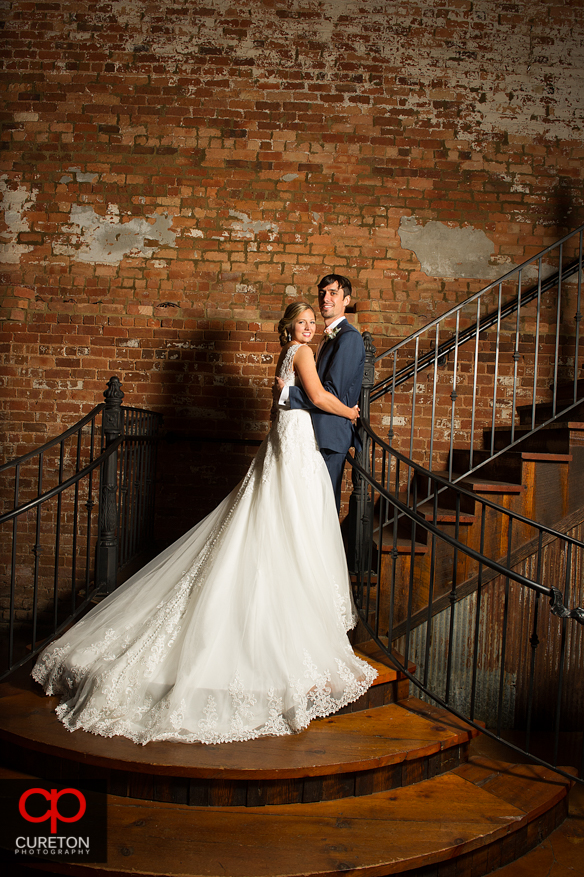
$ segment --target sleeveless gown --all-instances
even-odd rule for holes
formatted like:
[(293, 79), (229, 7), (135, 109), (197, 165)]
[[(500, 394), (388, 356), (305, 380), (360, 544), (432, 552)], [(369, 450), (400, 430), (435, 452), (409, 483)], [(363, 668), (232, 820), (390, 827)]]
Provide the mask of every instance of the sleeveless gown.
[[(356, 621), (332, 485), (316, 442), (308, 411), (280, 411), (242, 482), (208, 516), (113, 593), (40, 655), (32, 674), (48, 693), (62, 696), (56, 714), (69, 730), (81, 729), (104, 736), (122, 735), (142, 744), (156, 740), (211, 743), (248, 740), (267, 735), (287, 735), (304, 729), (313, 718), (328, 715), (360, 697), (375, 679), (375, 670), (354, 655), (346, 634)], [(299, 345), (293, 345), (286, 354), (279, 373), (287, 383), (294, 383), (293, 358)]]

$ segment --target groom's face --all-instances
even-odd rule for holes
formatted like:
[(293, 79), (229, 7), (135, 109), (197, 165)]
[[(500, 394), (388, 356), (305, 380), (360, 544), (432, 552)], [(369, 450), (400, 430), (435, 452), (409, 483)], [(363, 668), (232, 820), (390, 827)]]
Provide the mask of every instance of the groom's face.
[(338, 281), (335, 281), (330, 284), (320, 289), (318, 294), (320, 311), (325, 321), (325, 324), (328, 325), (338, 318), (344, 315), (345, 309), (350, 302), (350, 296), (344, 294), (343, 289), (339, 287)]

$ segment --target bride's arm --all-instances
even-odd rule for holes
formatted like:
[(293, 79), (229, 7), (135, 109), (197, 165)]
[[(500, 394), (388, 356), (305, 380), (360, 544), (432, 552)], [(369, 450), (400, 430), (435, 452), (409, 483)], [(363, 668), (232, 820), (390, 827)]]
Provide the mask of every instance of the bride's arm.
[(344, 417), (355, 423), (359, 413), (358, 406), (351, 408), (345, 405), (333, 394), (324, 389), (317, 373), (314, 357), (311, 350), (306, 346), (302, 346), (294, 356), (294, 368), (302, 383), (303, 388), (311, 403), (315, 406), (329, 413)]

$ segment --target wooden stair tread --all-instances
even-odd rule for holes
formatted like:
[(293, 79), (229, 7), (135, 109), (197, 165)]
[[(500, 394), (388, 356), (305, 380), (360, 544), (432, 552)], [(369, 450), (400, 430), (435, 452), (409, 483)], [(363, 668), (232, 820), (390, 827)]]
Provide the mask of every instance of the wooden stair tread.
[(526, 461), (558, 462), (565, 463), (570, 463), (573, 459), (573, 455), (569, 454), (536, 452), (520, 452), (522, 459)]
[(392, 667), (387, 657), (382, 650), (377, 647), (369, 653), (363, 649), (365, 644), (361, 644), (354, 648), (355, 653), (377, 671), (377, 676), (373, 683), (373, 686), (395, 681), (404, 675)]
[[(61, 873), (92, 874), (199, 875), (229, 877), (290, 877), (294, 875), (339, 875), (350, 870), (353, 874), (390, 875), (438, 864), (500, 842), (535, 818), (535, 810), (525, 802), (538, 782), (534, 777), (539, 774), (551, 801), (566, 794), (566, 783), (551, 779), (542, 768), (533, 768), (534, 776), (527, 778), (512, 765), (501, 765), (499, 774), (510, 778), (507, 793), (499, 795), (458, 774), (450, 773), (413, 786), (340, 801), (252, 808), (192, 807), (108, 797), (108, 864), (75, 863), (59, 865)], [(540, 794), (535, 809), (541, 806)]]
[[(382, 528), (384, 532), (384, 538), (381, 550), (383, 554), (390, 553), (393, 551), (395, 541), (395, 548), (398, 554), (410, 555), (412, 551), (412, 543), (410, 539), (399, 537), (394, 540), (392, 523), (389, 523)], [(425, 543), (415, 542), (413, 548), (415, 554), (426, 554), (428, 551), (428, 547)], [(379, 531), (373, 533), (373, 540), (375, 545), (379, 548)]]
[[(531, 813), (533, 818), (540, 815), (553, 804), (558, 803), (565, 793), (560, 782), (573, 785), (562, 779), (551, 770), (532, 764), (509, 765), (483, 757), (475, 756), (467, 763), (455, 769), (453, 773), (470, 781), (476, 785), (505, 800), (511, 801), (517, 806)], [(576, 774), (576, 769), (569, 767), (563, 769)]]
[[(373, 640), (364, 643), (360, 643), (358, 647), (355, 647), (355, 652), (374, 666), (381, 662), (381, 666), (388, 670), (391, 665), (387, 666), (389, 659), (382, 648)], [(394, 648), (391, 653), (395, 654), (396, 659), (403, 664), (404, 658)], [(412, 673), (416, 672), (416, 665), (410, 661), (408, 663), (408, 671)], [(397, 676), (401, 678), (404, 674), (394, 670)], [(387, 638), (382, 638), (382, 640), (387, 646)]]
[[(519, 494), (525, 492), (525, 487), (521, 484), (496, 480), (485, 479), (474, 475), (469, 475), (462, 478), (456, 483), (473, 492), (512, 494)], [(453, 478), (458, 477), (453, 472)]]
[[(452, 509), (437, 507), (435, 523), (456, 523), (457, 519), (456, 511)], [(418, 513), (424, 517), (428, 521), (434, 522), (434, 508), (432, 503), (424, 503), (418, 506)], [(458, 512), (458, 523), (461, 525), (470, 525), (474, 523), (477, 517), (474, 513)]]
[[(331, 716), (313, 721), (306, 730), (298, 734), (281, 737), (267, 737), (247, 742), (215, 745), (154, 742), (142, 747), (123, 737), (104, 738), (82, 731), (68, 732), (53, 712), (59, 699), (45, 696), (37, 686), (35, 690), (22, 689), (0, 699), (0, 738), (42, 752), (93, 765), (158, 775), (239, 779), (291, 778), (301, 776), (319, 776), (366, 770), (423, 757), (460, 743), (459, 729), (454, 730), (445, 724), (442, 731), (438, 731), (436, 722), (415, 714), (396, 703), (358, 712)], [(465, 737), (470, 740), (470, 728)]]

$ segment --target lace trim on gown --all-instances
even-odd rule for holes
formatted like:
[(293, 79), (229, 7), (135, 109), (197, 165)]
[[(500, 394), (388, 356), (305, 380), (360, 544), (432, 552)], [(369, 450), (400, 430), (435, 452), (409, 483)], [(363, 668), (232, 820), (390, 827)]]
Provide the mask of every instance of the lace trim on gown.
[[(241, 484), (207, 518), (102, 603), (40, 655), (32, 675), (51, 694), (62, 695), (56, 714), (69, 730), (81, 729), (107, 737), (121, 735), (143, 744), (155, 740), (212, 743), (240, 741), (301, 731), (315, 718), (330, 715), (361, 696), (373, 682), (377, 672), (354, 654), (346, 634), (356, 621), (330, 478), (320, 455), (308, 411), (281, 411)], [(279, 374), (288, 383), (294, 383), (293, 359), (299, 345), (292, 345), (285, 355)]]

